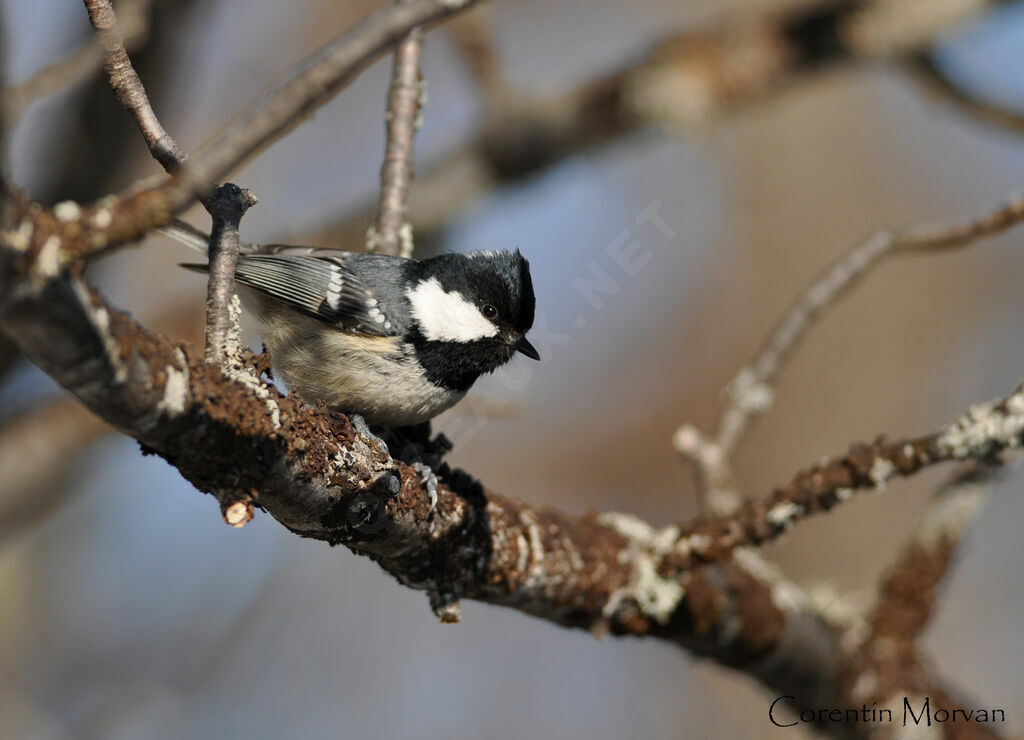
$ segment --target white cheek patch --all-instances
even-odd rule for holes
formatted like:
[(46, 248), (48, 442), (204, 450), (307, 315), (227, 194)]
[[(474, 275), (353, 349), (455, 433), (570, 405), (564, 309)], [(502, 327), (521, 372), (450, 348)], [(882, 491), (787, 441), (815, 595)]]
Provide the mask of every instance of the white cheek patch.
[(428, 340), (437, 341), (472, 341), (494, 336), (498, 333), (498, 327), (485, 318), (477, 307), (457, 293), (446, 292), (435, 277), (419, 283), (407, 292), (413, 316), (419, 325), (421, 331)]

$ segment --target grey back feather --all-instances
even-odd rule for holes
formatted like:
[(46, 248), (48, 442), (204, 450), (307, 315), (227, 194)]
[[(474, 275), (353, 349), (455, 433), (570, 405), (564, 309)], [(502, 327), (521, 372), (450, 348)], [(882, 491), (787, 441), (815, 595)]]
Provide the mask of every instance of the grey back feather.
[[(347, 252), (334, 249), (276, 244), (259, 245), (242, 244), (235, 273), (236, 281), (296, 310), (349, 331), (380, 336), (395, 336), (407, 327), (406, 299), (401, 289), (405, 268), (411, 261), (392, 257)], [(208, 250), (209, 236), (179, 219), (157, 230), (161, 233), (205, 255)], [(207, 265), (190, 264), (182, 266), (199, 271), (207, 271)]]

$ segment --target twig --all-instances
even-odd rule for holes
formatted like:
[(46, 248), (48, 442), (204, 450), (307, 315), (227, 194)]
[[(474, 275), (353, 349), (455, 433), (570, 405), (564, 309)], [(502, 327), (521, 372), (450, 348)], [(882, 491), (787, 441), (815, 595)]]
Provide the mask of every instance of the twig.
[[(367, 235), (367, 249), (390, 255), (411, 256), (413, 249), (412, 228), (407, 219), (408, 193), (414, 174), (414, 140), (419, 121), (422, 92), (420, 61), (422, 50), (422, 30), (415, 27), (395, 49), (392, 76), (388, 93), (386, 112), (386, 146), (381, 171), (381, 188), (378, 214), (375, 225)], [(408, 0), (398, 0), (399, 4), (408, 4)]]
[(240, 352), (238, 321), (240, 308), (235, 304), (238, 300), (235, 291), (235, 273), (240, 243), (238, 228), (243, 214), (258, 201), (249, 190), (228, 183), (215, 190), (209, 201), (209, 208), (212, 218), (212, 227), (209, 251), (209, 274), (206, 307), (206, 362), (222, 365), (230, 358), (239, 356)]
[(1002, 453), (1020, 448), (1024, 442), (1024, 388), (1023, 384), (1006, 399), (978, 405), (939, 431), (910, 439), (854, 445), (845, 455), (823, 462), (797, 474), (789, 484), (779, 487), (763, 502), (746, 506), (733, 516), (697, 522), (681, 527), (679, 539), (670, 558), (672, 570), (684, 570), (705, 563), (722, 561), (738, 547), (758, 546), (778, 538), (792, 526), (806, 517), (827, 511), (848, 500), (859, 490), (881, 490), (891, 478), (910, 476), (924, 468), (948, 461), (967, 460), (984, 463), (998, 463)]
[(371, 63), (417, 27), (425, 27), (466, 10), (480, 0), (411, 0), (406, 4), (396, 4), (367, 18), (302, 61), (284, 81), (271, 88), (248, 108), (238, 119), (195, 155), (170, 188), (171, 199), (176, 210), (186, 205), (206, 184), (217, 180), (267, 146), (285, 135), (331, 99)]
[(53, 270), (137, 240), (153, 227), (169, 223), (175, 214), (212, 191), (211, 185), (263, 147), (285, 135), (348, 84), (363, 69), (414, 28), (439, 21), (472, 6), (478, 0), (413, 0), (407, 5), (397, 5), (370, 17), (299, 64), (288, 80), (267, 91), (243, 116), (179, 169), (163, 185), (148, 187), (138, 183), (120, 196), (91, 204), (63, 203), (45, 210), (8, 186), (2, 197), (9, 201), (0, 242), (28, 254), (43, 252), (54, 256)]
[(168, 173), (174, 172), (188, 157), (161, 125), (151, 106), (143, 86), (128, 57), (125, 47), (125, 40), (119, 27), (110, 0), (84, 0), (92, 25), (96, 28), (105, 57), (105, 68), (110, 79), (111, 85), (121, 104), (132, 113), (152, 155)]
[[(202, 198), (203, 203), (212, 218), (211, 236), (209, 250), (209, 273), (206, 308), (206, 361), (224, 366), (229, 358), (237, 358), (240, 354), (238, 319), (240, 310), (236, 304), (234, 277), (239, 247), (238, 225), (246, 210), (258, 201), (250, 191), (229, 183), (216, 189), (211, 196)], [(113, 90), (124, 108), (132, 114), (154, 158), (170, 173), (177, 171), (189, 158), (163, 127), (151, 106), (143, 84), (131, 63), (116, 24), (116, 19), (110, 0), (84, 0), (91, 22), (98, 32), (106, 59), (105, 67)]]
[[(91, 73), (104, 61), (105, 52), (91, 36), (86, 42), (68, 56), (43, 68), (24, 80), (8, 87), (2, 93), (7, 99), (8, 114), (12, 120), (17, 120), (27, 107), (35, 100), (58, 91)], [(148, 31), (148, 21), (150, 0), (129, 0), (120, 4), (121, 18), (119, 29), (123, 35), (125, 44), (130, 47), (144, 40)]]
[(842, 257), (807, 288), (776, 325), (753, 359), (741, 369), (729, 385), (726, 404), (719, 417), (713, 439), (706, 438), (690, 425), (683, 425), (674, 436), (675, 447), (694, 464), (699, 474), (700, 488), (707, 493), (710, 512), (719, 515), (728, 514), (735, 505), (734, 483), (732, 479), (731, 464), (743, 439), (757, 420), (771, 408), (780, 376), (807, 333), (823, 313), (885, 258), (900, 253), (927, 253), (964, 247), (982, 238), (998, 234), (1024, 221), (1024, 195), (1015, 195), (999, 207), (965, 221), (949, 225), (922, 224), (901, 232), (880, 231)]
[(954, 106), (973, 119), (1020, 134), (1024, 132), (1024, 110), (1012, 110), (1006, 107), (984, 99), (955, 80), (943, 67), (936, 52), (932, 50), (913, 55), (907, 59), (905, 65), (915, 80), (921, 84), (927, 93)]

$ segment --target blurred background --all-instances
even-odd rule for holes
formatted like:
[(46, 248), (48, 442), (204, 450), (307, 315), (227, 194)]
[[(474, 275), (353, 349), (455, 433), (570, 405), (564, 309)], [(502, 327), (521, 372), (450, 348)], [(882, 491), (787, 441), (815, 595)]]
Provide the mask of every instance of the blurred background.
[[(0, 499), (0, 735), (7, 737), (599, 738), (756, 737), (783, 733), (766, 721), (772, 696), (750, 679), (653, 640), (596, 639), (498, 608), (466, 603), (459, 626), (438, 625), (423, 594), (407, 590), (362, 557), (293, 536), (263, 513), (238, 532), (223, 525), (215, 499), (197, 494), (171, 466), (59, 405), (52, 435), (36, 444), (52, 455), (49, 475), (25, 483), (10, 478)], [(1023, 184), (1024, 134), (987, 125), (923, 91), (896, 65), (869, 62), (826, 69), (798, 85), (701, 126), (635, 127), (537, 172), (479, 192), (427, 229), (415, 222), (424, 252), (518, 247), (531, 260), (538, 297), (540, 363), (519, 362), (476, 386), (469, 400), (435, 422), (457, 444), (450, 459), (500, 491), (572, 511), (625, 509), (661, 526), (695, 514), (693, 479), (669, 443), (680, 423), (713, 424), (724, 387), (787, 305), (821, 268), (877, 228), (959, 218), (996, 203)], [(1024, 370), (1024, 235), (1018, 231), (961, 252), (893, 260), (836, 307), (801, 349), (780, 386), (776, 408), (754, 431), (738, 463), (743, 489), (759, 497), (809, 463), (882, 433), (894, 437), (937, 428), (973, 403), (1009, 393)], [(283, 71), (375, 6), (360, 1), (156, 0), (150, 31), (132, 54), (164, 125), (187, 152), (200, 146)], [(378, 62), (314, 117), (232, 177), (261, 198), (242, 223), (245, 240), (319, 240), (354, 249), (345, 221), (374, 198), (383, 146), (383, 107), (391, 63)], [(1023, 551), (1014, 521), (1024, 521), (1024, 476), (1012, 472), (998, 484), (948, 580), (925, 643), (936, 672), (981, 706), (1006, 709), (1009, 733), (1024, 733)], [(779, 2), (746, 0), (524, 0), (487, 5), (484, 12), (508, 86), (534, 96), (559, 96), (628, 64), (666, 34), (778, 8)], [(13, 177), (41, 202), (95, 198), (159, 171), (100, 72), (32, 105), (14, 132), (10, 154)], [(767, 551), (800, 585), (870, 595), (944, 473), (931, 471), (803, 524)], [(179, 337), (199, 336), (205, 282), (175, 267), (188, 253), (155, 237), (94, 267), (91, 275), (115, 304)], [(943, 37), (941, 59), (955, 79), (987, 99), (1024, 112), (1024, 3), (1007, 3)], [(429, 96), (416, 154), (421, 174), (452, 156), (493, 113), (446, 29), (428, 34), (424, 64)], [(84, 8), (71, 0), (3, 0), (6, 76), (19, 81), (78, 47), (91, 33)], [(44, 375), (17, 358), (0, 388), (0, 417), (8, 419), (60, 393)], [(625, 239), (638, 242), (641, 268), (625, 271), (608, 251)], [(413, 188), (413, 208), (432, 209), (438, 187)], [(579, 284), (603, 273), (613, 281), (596, 298)], [(653, 207), (668, 229), (637, 218)], [(185, 217), (206, 230), (205, 214), (196, 208)]]

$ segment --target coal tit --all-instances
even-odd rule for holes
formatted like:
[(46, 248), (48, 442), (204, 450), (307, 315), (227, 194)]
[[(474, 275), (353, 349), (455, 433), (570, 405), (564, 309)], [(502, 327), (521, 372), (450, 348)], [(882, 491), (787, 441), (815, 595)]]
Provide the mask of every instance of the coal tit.
[[(540, 356), (525, 336), (534, 320), (535, 299), (528, 261), (518, 252), (490, 251), (467, 254), (446, 254), (421, 260), (320, 248), (279, 245), (242, 245), (235, 275), (244, 302), (256, 313), (278, 377), (305, 397), (360, 416), (377, 427), (401, 427), (425, 422), (458, 402), (478, 378), (509, 362), (517, 351), (537, 361)], [(159, 231), (176, 240), (205, 253), (209, 236), (178, 220)], [(184, 265), (205, 272), (207, 265)]]

